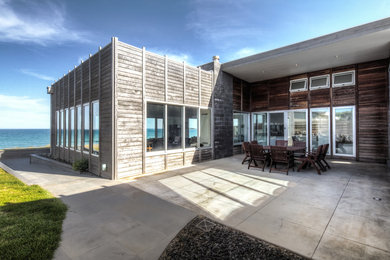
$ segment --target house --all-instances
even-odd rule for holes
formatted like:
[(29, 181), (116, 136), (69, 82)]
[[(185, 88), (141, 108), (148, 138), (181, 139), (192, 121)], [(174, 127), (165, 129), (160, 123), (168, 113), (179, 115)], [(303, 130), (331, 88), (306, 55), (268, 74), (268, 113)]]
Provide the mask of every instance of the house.
[(71, 163), (81, 158), (88, 158), (90, 172), (107, 178), (118, 179), (148, 173), (158, 172), (212, 159), (227, 157), (240, 152), (242, 142), (256, 139), (259, 143), (273, 145), (277, 139), (288, 140), (290, 144), (295, 140), (305, 141), (310, 151), (323, 143), (330, 143), (329, 157), (384, 163), (389, 159), (389, 68), (390, 46), (390, 18), (388, 18), (306, 41), (221, 64), (216, 55), (211, 63), (194, 67), (121, 42), (116, 38), (48, 88), (51, 98), (51, 157)]

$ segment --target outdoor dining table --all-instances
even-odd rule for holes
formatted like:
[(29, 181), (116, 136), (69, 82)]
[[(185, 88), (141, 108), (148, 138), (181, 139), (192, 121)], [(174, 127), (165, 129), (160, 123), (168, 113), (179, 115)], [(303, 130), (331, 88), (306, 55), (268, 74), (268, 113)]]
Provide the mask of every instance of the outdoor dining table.
[[(287, 150), (293, 152), (305, 150), (305, 147), (293, 146), (287, 146), (287, 148), (286, 146)], [(268, 150), (268, 152), (271, 148), (271, 146), (263, 146), (264, 151), (265, 150)]]

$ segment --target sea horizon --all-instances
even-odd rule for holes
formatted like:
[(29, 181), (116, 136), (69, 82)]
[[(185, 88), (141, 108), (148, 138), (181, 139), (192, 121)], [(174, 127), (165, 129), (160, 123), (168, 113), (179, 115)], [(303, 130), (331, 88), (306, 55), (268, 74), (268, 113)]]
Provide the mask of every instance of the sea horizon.
[(50, 145), (50, 128), (0, 128), (0, 149), (22, 148), (33, 147), (44, 147)]

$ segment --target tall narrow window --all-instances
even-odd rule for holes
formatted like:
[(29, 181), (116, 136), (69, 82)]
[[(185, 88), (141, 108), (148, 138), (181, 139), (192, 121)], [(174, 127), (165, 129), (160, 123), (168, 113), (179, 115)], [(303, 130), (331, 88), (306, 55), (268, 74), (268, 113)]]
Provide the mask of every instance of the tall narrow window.
[(254, 114), (253, 117), (253, 134), (254, 140), (257, 140), (260, 145), (267, 145), (267, 113), (260, 113), (258, 114)]
[(270, 137), (270, 145), (274, 145), (276, 144), (276, 140), (285, 140), (285, 113), (283, 112), (272, 112), (274, 113), (269, 113), (270, 121), (269, 125)]
[(209, 109), (200, 109), (200, 147), (210, 147), (211, 145), (211, 110)]
[(73, 148), (74, 148), (75, 128), (74, 130), (75, 116), (74, 118), (75, 114), (74, 108), (73, 106), (70, 110), (70, 123), (69, 127), (70, 131), (70, 147)]
[(60, 120), (61, 122), (60, 117), (60, 112), (58, 111), (56, 111), (56, 122), (57, 120), (56, 125), (57, 125), (56, 134), (56, 145), (59, 146), (60, 146)]
[(165, 122), (164, 124), (165, 105), (148, 103), (147, 106), (147, 140), (146, 144), (147, 152), (156, 151), (160, 151), (165, 149), (164, 137), (165, 133)]
[(334, 150), (334, 155), (353, 156), (355, 155), (355, 127), (354, 123), (355, 119), (354, 107), (335, 107), (333, 111), (333, 125), (334, 129), (333, 133), (334, 137), (333, 139), (334, 145), (333, 144)]
[(321, 145), (325, 144), (329, 144), (330, 136), (330, 131), (329, 126), (330, 128), (329, 108), (317, 108), (311, 110), (311, 148), (316, 150), (318, 146)]
[(92, 127), (93, 125), (92, 134), (92, 153), (96, 155), (100, 154), (99, 153), (99, 103), (100, 102), (96, 101), (92, 103), (92, 115), (93, 113), (92, 120)]
[(83, 105), (84, 115), (84, 143), (83, 147), (85, 151), (87, 151), (89, 150), (90, 142), (89, 143), (90, 137), (90, 129), (89, 125), (90, 121), (89, 116), (90, 112), (89, 111), (89, 104), (85, 104)]
[(241, 143), (249, 140), (248, 129), (248, 123), (249, 119), (248, 114), (244, 113), (234, 113), (233, 118), (233, 143), (235, 144), (239, 144)]
[(60, 135), (60, 146), (63, 146), (64, 141), (63, 143), (64, 130), (64, 126), (63, 128), (64, 123), (62, 122), (64, 122), (63, 118), (64, 120), (63, 115), (64, 114), (62, 109), (60, 112), (60, 119), (59, 117), (60, 123), (60, 130), (61, 128)]
[(69, 129), (68, 131), (69, 127), (69, 120), (68, 113), (69, 109), (65, 109), (64, 112), (65, 122), (64, 129), (65, 127), (64, 143), (64, 147), (68, 147), (68, 143)]
[(168, 149), (178, 149), (182, 147), (182, 127), (183, 123), (182, 108), (183, 107), (177, 106), (168, 105), (167, 110), (168, 108), (168, 115), (167, 119), (168, 127), (168, 134), (167, 138), (168, 142)]
[(82, 122), (82, 115), (81, 106), (77, 106), (76, 109), (77, 111), (76, 116), (77, 114), (76, 129), (76, 150), (81, 150), (81, 146), (82, 130), (81, 126)]
[(191, 147), (195, 147), (197, 146), (198, 126), (198, 118), (197, 114), (198, 110), (197, 108), (190, 107), (186, 107), (185, 110), (185, 139), (186, 137), (185, 146), (187, 148)]

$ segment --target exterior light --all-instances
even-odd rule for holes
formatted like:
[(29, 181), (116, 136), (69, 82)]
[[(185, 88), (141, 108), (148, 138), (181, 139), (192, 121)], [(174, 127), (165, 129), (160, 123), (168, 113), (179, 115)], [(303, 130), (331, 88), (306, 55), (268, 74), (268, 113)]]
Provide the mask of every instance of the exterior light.
[(107, 165), (104, 163), (103, 162), (101, 169), (102, 171), (106, 171), (107, 169)]

